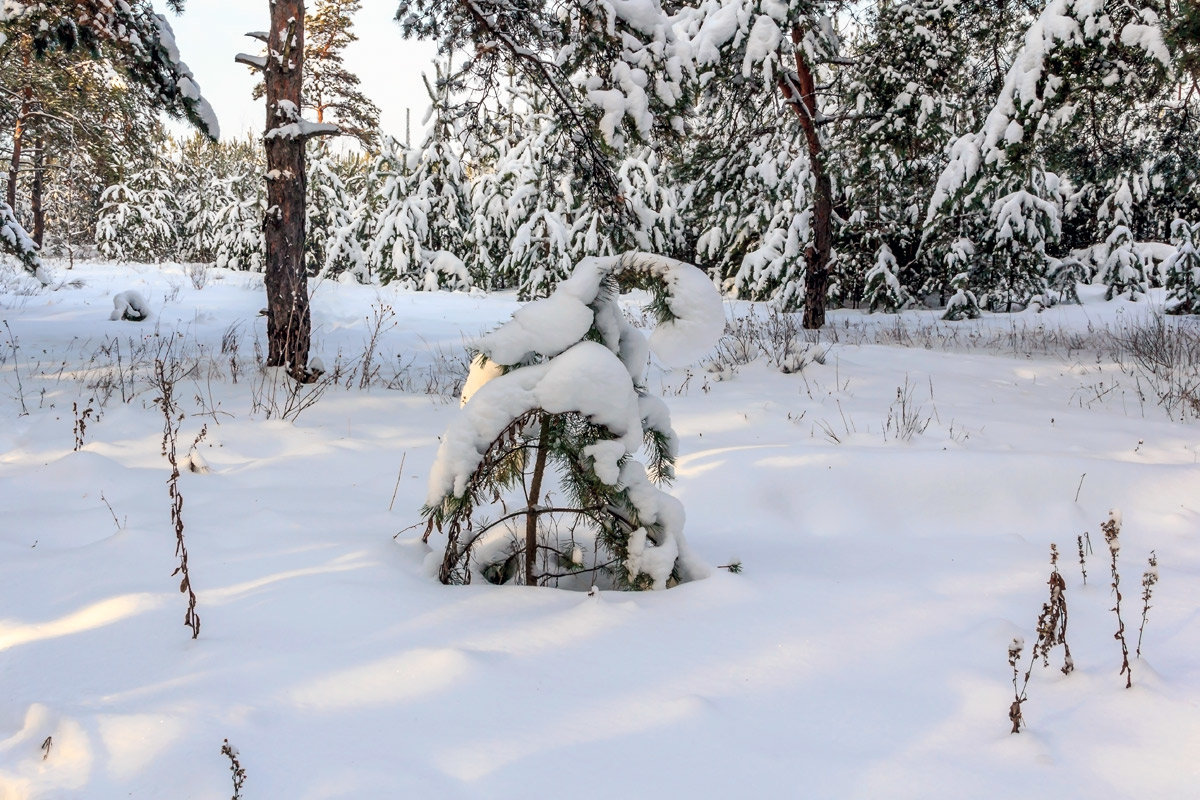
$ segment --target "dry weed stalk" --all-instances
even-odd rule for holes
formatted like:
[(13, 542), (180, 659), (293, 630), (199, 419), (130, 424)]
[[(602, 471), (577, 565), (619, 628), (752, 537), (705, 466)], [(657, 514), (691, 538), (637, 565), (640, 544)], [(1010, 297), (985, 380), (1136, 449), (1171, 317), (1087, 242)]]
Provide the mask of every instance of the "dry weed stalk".
[(380, 342), (384, 334), (395, 328), (397, 324), (395, 320), (396, 314), (390, 305), (381, 302), (371, 306), (372, 317), (367, 319), (368, 327), (368, 339), (364, 346), (364, 351), (360, 361), (359, 378), (359, 389), (366, 389), (378, 378), (380, 369), (375, 360)]
[(1051, 544), (1050, 551), (1051, 572), (1048, 582), (1050, 588), (1049, 599), (1043, 605), (1037, 621), (1037, 640), (1031, 650), (1029, 664), (1021, 680), (1018, 664), (1024, 644), (1020, 638), (1013, 638), (1008, 650), (1008, 661), (1013, 673), (1014, 700), (1010, 706), (1009, 719), (1013, 724), (1012, 733), (1018, 733), (1023, 722), (1021, 705), (1027, 700), (1027, 689), (1035, 663), (1041, 658), (1043, 666), (1049, 666), (1049, 651), (1060, 644), (1064, 649), (1064, 661), (1060, 670), (1065, 676), (1074, 670), (1073, 660), (1066, 637), (1067, 631), (1068, 614), (1065, 596), (1066, 583), (1058, 569), (1059, 556), (1056, 544)]
[(240, 763), (238, 750), (231, 746), (227, 738), (225, 739), (220, 752), (229, 759), (234, 792), (230, 800), (240, 800), (241, 796), (241, 790), (244, 784), (246, 777), (246, 772)]
[(154, 363), (153, 384), (160, 394), (154, 401), (160, 408), (164, 416), (162, 454), (166, 457), (171, 468), (171, 473), (167, 483), (171, 506), (171, 517), (176, 536), (176, 555), (180, 561), (172, 575), (181, 575), (180, 591), (188, 596), (188, 604), (183, 623), (192, 630), (192, 639), (198, 638), (200, 627), (200, 619), (196, 611), (196, 599), (190, 579), (187, 550), (184, 537), (185, 526), (182, 515), (183, 499), (179, 487), (180, 471), (177, 458), (177, 440), (179, 425), (185, 415), (177, 409), (174, 400), (174, 388), (179, 375), (178, 365), (173, 361), (169, 367), (162, 358), (157, 358)]
[(1093, 553), (1092, 545), (1090, 541), (1090, 535), (1087, 531), (1082, 534), (1077, 536), (1077, 545), (1083, 585), (1086, 585), (1087, 576), (1085, 550), (1087, 555)]
[(1023, 724), (1022, 705), (1027, 700), (1026, 691), (1030, 673), (1026, 672), (1024, 685), (1018, 688), (1019, 674), (1019, 669), (1018, 665), (1024, 644), (1022, 638), (1014, 637), (1008, 646), (1008, 662), (1012, 671), (1012, 683), (1014, 691), (1014, 700), (1010, 706), (1009, 717), (1013, 727), (1010, 733), (1019, 733), (1021, 725)]
[(1158, 583), (1158, 564), (1155, 550), (1151, 552), (1148, 561), (1148, 569), (1144, 572), (1142, 580), (1142, 593), (1143, 607), (1142, 616), (1135, 655), (1139, 659), (1144, 630), (1150, 608), (1153, 588)]
[(19, 371), (19, 360), (18, 358), (19, 346), (6, 319), (3, 322), (9, 340), (8, 345), (12, 355), (13, 361), (13, 373), (17, 383), (18, 391), (18, 397), (21, 407), (21, 412), (20, 416), (27, 416), (29, 413), (25, 403), (23, 387)]
[(1120, 674), (1127, 677), (1126, 688), (1132, 688), (1132, 675), (1125, 635), (1125, 627), (1121, 613), (1121, 603), (1122, 597), (1119, 587), (1119, 576), (1117, 564), (1117, 558), (1120, 547), (1119, 534), (1121, 526), (1119, 512), (1114, 510), (1109, 512), (1109, 519), (1101, 525), (1111, 556), (1111, 569), (1112, 587), (1116, 600), (1112, 610), (1116, 613), (1118, 625), (1114, 638), (1120, 642), (1123, 660)]
[(76, 402), (72, 403), (75, 420), (73, 430), (75, 443), (73, 448), (76, 453), (83, 447), (87, 426), (88, 419), (92, 417), (94, 410), (91, 405), (92, 400), (90, 397), (87, 407), (81, 412)]

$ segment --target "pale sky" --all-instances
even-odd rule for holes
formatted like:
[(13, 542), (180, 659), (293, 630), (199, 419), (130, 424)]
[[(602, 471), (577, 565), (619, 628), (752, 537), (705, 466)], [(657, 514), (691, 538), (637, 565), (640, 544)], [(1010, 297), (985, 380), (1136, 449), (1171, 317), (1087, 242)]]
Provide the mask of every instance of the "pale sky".
[[(250, 99), (255, 77), (246, 66), (234, 63), (234, 57), (239, 51), (257, 55), (262, 52), (260, 43), (243, 35), (248, 31), (267, 30), (269, 17), (268, 0), (190, 0), (182, 17), (166, 11), (164, 0), (155, 0), (154, 6), (167, 17), (175, 31), (180, 52), (218, 116), (223, 139), (241, 138), (249, 131), (261, 137), (265, 119), (264, 102)], [(346, 65), (360, 77), (364, 93), (381, 108), (381, 125), (384, 131), (403, 141), (406, 107), (411, 107), (413, 139), (418, 139), (428, 102), (420, 73), (432, 72), (433, 44), (405, 40), (393, 19), (399, 0), (364, 0), (362, 9), (355, 21), (355, 32), (360, 38), (346, 51)]]

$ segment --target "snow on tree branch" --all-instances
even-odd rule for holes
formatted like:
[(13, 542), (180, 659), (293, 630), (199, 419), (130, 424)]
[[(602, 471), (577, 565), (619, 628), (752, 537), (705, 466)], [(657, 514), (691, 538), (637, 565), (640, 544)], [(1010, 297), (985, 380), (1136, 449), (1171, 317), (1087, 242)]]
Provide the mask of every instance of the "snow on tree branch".
[(0, 251), (6, 252), (16, 257), (25, 269), (45, 286), (50, 283), (49, 277), (46, 273), (38, 253), (38, 247), (17, 219), (6, 202), (0, 199)]
[(1151, 9), (1122, 2), (1097, 2), (1093, 0), (1051, 0), (1026, 32), (1023, 43), (1005, 77), (1001, 91), (980, 130), (961, 137), (953, 144), (950, 161), (940, 176), (925, 217), (930, 222), (947, 202), (969, 191), (985, 167), (1000, 167), (1032, 149), (1036, 139), (1045, 139), (1070, 125), (1081, 112), (1079, 102), (1086, 94), (1106, 91), (1135, 80), (1154, 80), (1172, 68), (1158, 15)]

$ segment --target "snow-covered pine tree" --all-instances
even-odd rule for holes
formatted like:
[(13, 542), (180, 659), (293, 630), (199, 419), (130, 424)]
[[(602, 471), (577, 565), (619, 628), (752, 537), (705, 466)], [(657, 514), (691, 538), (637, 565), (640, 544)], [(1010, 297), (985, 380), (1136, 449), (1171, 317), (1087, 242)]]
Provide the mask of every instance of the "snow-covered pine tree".
[(1051, 258), (1048, 263), (1046, 281), (1052, 302), (1078, 306), (1081, 302), (1078, 292), (1078, 284), (1085, 284), (1089, 282), (1090, 274), (1088, 267), (1081, 261), (1073, 256), (1069, 256), (1062, 258)]
[[(661, 589), (706, 573), (684, 541), (682, 505), (655, 485), (672, 479), (676, 444), (665, 403), (642, 388), (649, 352), (670, 363), (686, 363), (708, 350), (725, 327), (721, 299), (706, 276), (693, 266), (661, 257), (634, 253), (621, 256), (584, 259), (550, 297), (530, 303), (515, 313), (513, 320), (481, 338), (463, 396), (464, 408), (445, 433), (431, 472), (424, 515), (428, 520), (427, 539), (435, 529), (448, 536), (438, 576), (443, 583), (467, 583), (477, 576), (493, 582), (584, 588), (593, 585), (638, 589)], [(648, 340), (626, 320), (618, 301), (619, 290), (634, 287), (649, 289), (658, 326)], [(647, 465), (634, 457), (644, 448)]]
[[(222, 266), (248, 270), (252, 261), (261, 267), (262, 257), (251, 259), (241, 256), (231, 256), (239, 247), (229, 247), (231, 242), (243, 236), (241, 220), (259, 200), (261, 194), (260, 179), (264, 161), (261, 145), (249, 139), (239, 141), (213, 142), (197, 135), (181, 142), (176, 163), (178, 203), (182, 220), (180, 252), (182, 258), (193, 261), (212, 262), (223, 261)], [(225, 255), (219, 259), (218, 254), (223, 248)], [(249, 214), (261, 221), (261, 215)]]
[(960, 233), (952, 223), (942, 225), (925, 233), (924, 218), (935, 180), (945, 163), (945, 151), (965, 110), (959, 93), (969, 50), (965, 29), (978, 4), (947, 3), (943, 0), (909, 0), (870, 7), (862, 33), (852, 45), (856, 62), (848, 77), (846, 104), (855, 119), (842, 130), (834, 154), (848, 213), (836, 240), (842, 303), (858, 301), (864, 273), (875, 268), (879, 246), (886, 246), (896, 259), (895, 277), (910, 297), (946, 302), (951, 275), (943, 269), (948, 248)]
[[(428, 234), (428, 200), (415, 193), (413, 177), (408, 166), (408, 150), (393, 139), (384, 141), (384, 151), (377, 163), (378, 177), (382, 178), (375, 213), (371, 215), (367, 230), (368, 240), (364, 252), (369, 272), (384, 284), (396, 281), (412, 289), (423, 285), (422, 245)], [(365, 215), (360, 215), (355, 223), (365, 222)]]
[(214, 254), (216, 266), (233, 270), (260, 272), (265, 271), (265, 242), (262, 229), (265, 206), (265, 196), (260, 195), (243, 198), (231, 195), (230, 202), (226, 203), (217, 220), (221, 230), (216, 238)]
[(809, 192), (810, 173), (798, 136), (786, 126), (771, 126), (748, 139), (729, 136), (740, 128), (731, 122), (723, 122), (726, 114), (767, 113), (735, 102), (715, 86), (700, 107), (697, 135), (690, 138), (676, 164), (675, 180), (684, 186), (680, 212), (695, 243), (695, 262), (720, 281), (724, 289), (746, 299), (771, 300), (787, 311), (803, 307), (805, 287), (805, 250), (811, 242), (811, 218)]
[(16, 218), (11, 209), (4, 200), (0, 200), (0, 252), (14, 256), (21, 265), (45, 286), (51, 281), (43, 267), (37, 245)]
[(309, 276), (336, 275), (353, 267), (355, 262), (353, 250), (345, 246), (347, 241), (339, 238), (339, 233), (350, 225), (354, 202), (335, 164), (336, 159), (324, 139), (308, 142), (306, 194), (306, 219), (305, 265)]
[(466, 253), (464, 244), (470, 225), (469, 183), (464, 168), (460, 140), (450, 106), (448, 69), (435, 63), (435, 77), (431, 80), (428, 75), (422, 76), (431, 102), (429, 122), (420, 147), (408, 155), (413, 191), (427, 203), (425, 233), (421, 248), (421, 261), (424, 273), (419, 288), (430, 289), (444, 288), (465, 289), (472, 285), (463, 260)]
[(361, 90), (361, 80), (345, 66), (344, 54), (347, 46), (359, 39), (353, 31), (353, 16), (361, 10), (362, 0), (315, 0), (306, 15), (303, 93), (304, 108), (314, 110), (317, 123), (335, 123), (344, 134), (353, 136), (368, 147), (375, 142), (378, 127), (379, 109)]
[(101, 209), (97, 224), (96, 245), (102, 257), (118, 261), (155, 262), (177, 257), (182, 223), (177, 199), (179, 194), (172, 174), (165, 165), (154, 164), (132, 174), (127, 181), (108, 187), (101, 196)]
[(946, 271), (953, 276), (949, 284), (953, 293), (948, 301), (942, 318), (948, 321), (956, 321), (964, 319), (978, 319), (982, 313), (978, 299), (970, 288), (971, 284), (970, 274), (975, 261), (976, 250), (973, 243), (965, 237), (959, 237), (949, 248), (944, 257)]
[[(705, 0), (693, 8), (679, 11), (679, 36), (689, 39), (701, 85), (709, 92), (716, 86), (735, 106), (727, 120), (732, 136), (748, 144), (765, 128), (786, 128), (785, 142), (795, 136), (803, 147), (809, 180), (805, 206), (795, 210), (794, 218), (806, 213), (806, 221), (777, 226), (774, 230), (790, 232), (767, 243), (764, 261), (774, 261), (789, 248), (793, 232), (811, 232), (811, 239), (803, 246), (804, 272), (803, 326), (807, 328), (823, 327), (829, 289), (835, 219), (835, 177), (831, 168), (829, 124), (837, 119), (838, 66), (845, 62), (835, 19), (839, 4), (809, 0), (788, 3), (753, 0)], [(792, 292), (797, 278), (790, 274), (776, 285)]]
[(378, 138), (377, 147), (364, 157), (361, 168), (347, 177), (346, 183), (350, 198), (346, 224), (335, 231), (331, 246), (335, 256), (331, 263), (345, 266), (345, 273), (360, 283), (370, 283), (380, 278), (369, 254), (374, 237), (374, 228), (384, 206), (383, 192), (389, 176), (395, 169), (403, 167), (405, 156), (401, 145), (392, 137), (383, 135)]
[(192, 262), (215, 262), (216, 217), (226, 195), (226, 189), (218, 177), (215, 165), (219, 146), (204, 137), (194, 136), (180, 143), (177, 169), (180, 176), (178, 202), (181, 221), (180, 255), (182, 259)]
[(1171, 226), (1172, 242), (1176, 249), (1166, 263), (1167, 313), (1176, 314), (1200, 314), (1200, 222), (1190, 223), (1182, 219), (1176, 219)]
[[(632, 247), (638, 250), (676, 257), (683, 255), (686, 248), (684, 221), (680, 212), (681, 200), (679, 188), (673, 185), (665, 160), (651, 147), (633, 150), (622, 160), (618, 173), (623, 196), (628, 204), (635, 222), (628, 230), (632, 238), (632, 243), (619, 239), (614, 242), (614, 251)], [(627, 229), (623, 227), (618, 228), (618, 233)], [(588, 255), (600, 253), (589, 251)]]
[(1127, 295), (1129, 300), (1135, 301), (1145, 295), (1147, 289), (1144, 264), (1135, 249), (1133, 235), (1130, 229), (1121, 223), (1112, 229), (1104, 243), (1106, 254), (1100, 268), (1100, 280), (1106, 287), (1105, 300), (1111, 300), (1121, 295)]
[(866, 286), (864, 299), (871, 313), (881, 310), (891, 313), (901, 310), (908, 302), (908, 296), (897, 277), (898, 267), (896, 260), (887, 244), (883, 243), (879, 247), (875, 266), (866, 274), (865, 281)]
[(1131, 183), (1127, 177), (1119, 180), (1116, 188), (1102, 204), (1098, 215), (1102, 221), (1101, 230), (1107, 231), (1099, 267), (1099, 280), (1107, 287), (1105, 298), (1111, 301), (1114, 297), (1128, 293), (1129, 300), (1136, 300), (1145, 294), (1148, 288), (1148, 281), (1144, 262), (1135, 247), (1136, 241), (1132, 230), (1134, 198)]
[[(1109, 132), (1122, 130), (1106, 123), (1127, 114), (1133, 97), (1138, 104), (1160, 92), (1172, 63), (1163, 39), (1160, 21), (1152, 3), (1078, 3), (1071, 0), (1051, 0), (1039, 9), (1010, 60), (1000, 87), (980, 125), (952, 143), (949, 162), (940, 175), (928, 209), (927, 222), (990, 212), (990, 223), (1004, 218), (995, 212), (1002, 197), (1023, 189), (1049, 202), (1049, 197), (1023, 183), (1030, 174), (1057, 172), (1071, 178), (1071, 170), (1080, 170), (1099, 148), (1131, 154), (1126, 141), (1093, 141), (1083, 160), (1065, 143), (1098, 130)], [(1007, 242), (997, 229), (991, 235), (975, 239), (988, 251)], [(1086, 192), (1090, 179), (1081, 181)]]
[[(136, 98), (138, 102), (184, 118), (213, 139), (220, 138), (217, 120), (186, 65), (181, 60), (170, 23), (145, 0), (124, 2), (102, 1), (83, 3), (72, 2), (4, 3), (0, 10), (0, 60), (11, 63), (13, 55), (5, 49), (7, 44), (28, 41), (35, 59), (57, 52), (80, 54), (79, 61), (104, 62), (105, 85), (114, 86), (124, 82), (138, 89), (125, 95)], [(3, 203), (9, 214), (0, 213), (0, 226), (6, 233), (0, 236), (0, 249), (15, 253), (26, 268), (44, 279), (38, 259), (26, 248), (26, 238), (15, 233), (12, 202)], [(183, 10), (184, 0), (169, 0), (168, 6), (177, 13)], [(94, 132), (104, 130), (104, 124), (84, 126)], [(15, 96), (14, 87), (2, 87), (8, 96)], [(103, 132), (92, 141), (103, 141)]]
[[(515, 287), (522, 301), (546, 296), (572, 271), (574, 246), (581, 243), (573, 240), (573, 214), (576, 196), (572, 188), (572, 171), (558, 145), (558, 123), (549, 111), (548, 101), (536, 88), (510, 87), (505, 110), (510, 130), (504, 131), (488, 174), (481, 176), (481, 187), (472, 192), (473, 212), (471, 224), (477, 252), (499, 255), (491, 284), (497, 288)], [(502, 213), (490, 220), (483, 217), (497, 211)]]
[(1054, 203), (1043, 198), (1047, 177), (1036, 173), (1029, 189), (1021, 188), (1000, 197), (992, 204), (989, 227), (985, 235), (983, 248), (987, 266), (973, 274), (971, 285), (977, 297), (989, 310), (1007, 312), (1022, 309), (1035, 297), (1045, 296), (1048, 265), (1047, 246), (1055, 242), (1061, 231), (1059, 209)]
[(134, 244), (129, 238), (139, 225), (140, 211), (140, 198), (128, 183), (117, 183), (106, 188), (100, 198), (101, 206), (96, 225), (96, 234), (95, 243), (100, 256), (115, 261), (133, 261)]

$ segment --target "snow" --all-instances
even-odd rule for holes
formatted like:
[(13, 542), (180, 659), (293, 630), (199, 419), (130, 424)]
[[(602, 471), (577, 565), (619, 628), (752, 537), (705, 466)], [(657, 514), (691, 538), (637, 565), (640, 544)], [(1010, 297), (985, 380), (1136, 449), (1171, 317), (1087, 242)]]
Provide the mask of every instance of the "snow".
[(127, 290), (113, 295), (113, 310), (110, 315), (110, 321), (126, 320), (133, 321), (143, 321), (150, 315), (150, 307), (141, 293), (135, 290)]
[[(449, 372), (469, 339), (511, 317), (515, 298), (323, 283), (313, 293), (315, 348), (330, 370), (361, 352), (372, 305), (390, 303), (400, 322), (380, 346), (385, 375), (366, 391), (337, 384), (293, 422), (267, 417), (253, 398), (269, 388), (254, 367), (252, 341), (263, 341), (262, 276), (213, 268), (210, 285), (196, 291), (180, 266), (81, 264), (53, 269), (84, 286), (43, 292), (0, 271), (0, 369), (0, 641), (0, 796), (7, 798), (230, 797), (227, 738), (247, 772), (244, 798), (613, 796), (891, 798), (1191, 797), (1200, 724), (1200, 635), (1194, 588), (1200, 571), (1199, 428), (1170, 418), (1104, 348), (1066, 351), (1055, 344), (1136, 321), (1163, 300), (1160, 289), (1138, 304), (1099, 299), (1104, 287), (1079, 287), (1084, 304), (948, 324), (922, 309), (884, 317), (832, 310), (825, 360), (785, 376), (761, 357), (706, 387), (702, 370), (652, 367), (647, 387), (669, 403), (681, 454), (672, 490), (686, 510), (688, 544), (707, 564), (744, 564), (661, 592), (626, 594), (493, 586), (441, 587), (429, 576), (415, 524), (440, 434), (459, 414), (455, 384), (424, 392), (424, 380)], [(191, 571), (204, 628), (195, 642), (183, 626), (161, 445), (162, 416), (144, 379), (147, 358), (170, 339), (177, 355), (208, 365), (180, 380), (180, 454), (207, 424), (199, 452), (211, 471), (180, 476)], [(1034, 642), (1052, 542), (1058, 543), (1069, 611), (1073, 674), (1034, 667), (1021, 735), (1009, 735), (1010, 642)], [(1128, 636), (1141, 620), (1137, 584), (1152, 549), (1160, 574), (1131, 691), (1124, 688), (1101, 523), (1113, 506), (1122, 509), (1120, 562)], [(885, 420), (907, 378), (927, 430), (907, 440), (883, 437)], [(136, 289), (155, 313), (149, 325), (103, 324), (115, 292)], [(1086, 530), (1094, 547), (1083, 586), (1073, 539)], [(221, 340), (233, 328), (242, 372), (233, 384)], [(76, 452), (72, 428), (90, 398), (95, 413)], [(736, 302), (727, 314), (767, 316), (767, 308)]]
[(319, 123), (303, 119), (276, 127), (266, 132), (264, 139), (282, 138), (287, 139), (305, 139), (320, 135), (338, 135), (342, 132), (336, 124), (328, 123)]
[(445, 433), (431, 472), (426, 505), (437, 506), (445, 495), (462, 496), (471, 474), (479, 464), (487, 448), (514, 419), (532, 410), (541, 409), (551, 414), (578, 411), (595, 424), (605, 427), (623, 439), (618, 445), (623, 450), (636, 450), (641, 444), (640, 414), (629, 373), (617, 356), (601, 344), (585, 341), (577, 344), (545, 364), (526, 367), (494, 378), (478, 388)]

